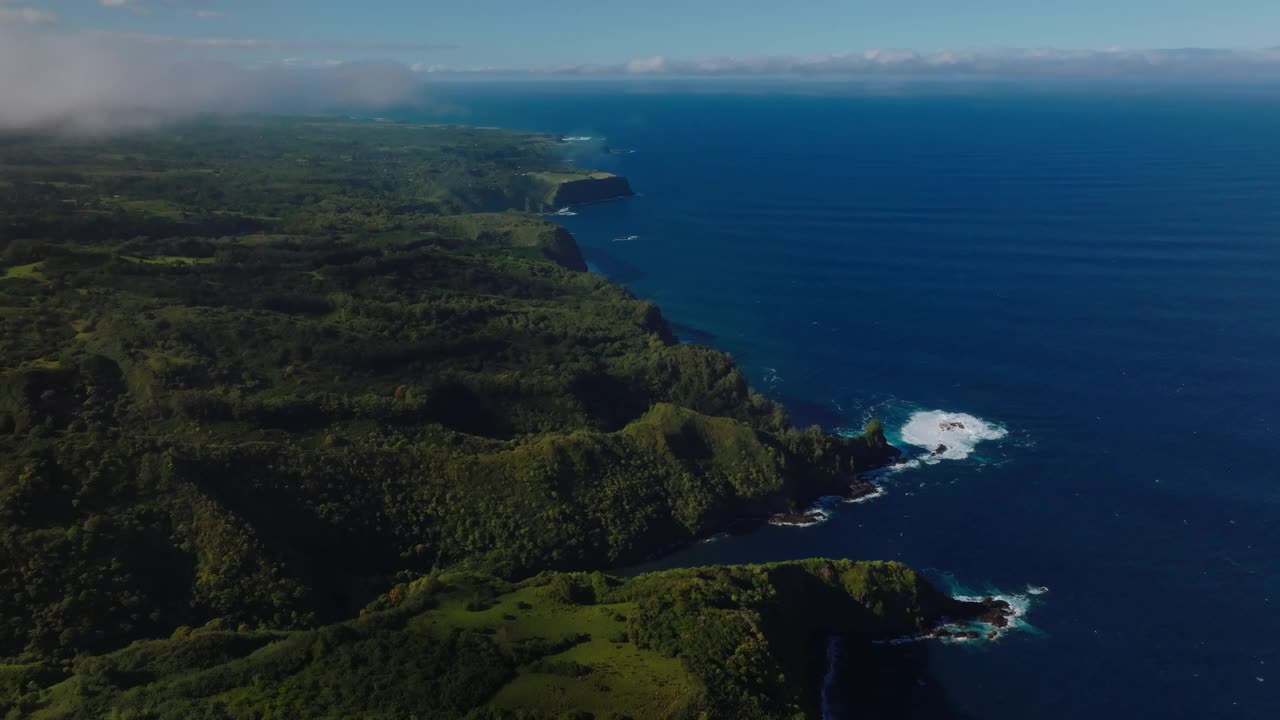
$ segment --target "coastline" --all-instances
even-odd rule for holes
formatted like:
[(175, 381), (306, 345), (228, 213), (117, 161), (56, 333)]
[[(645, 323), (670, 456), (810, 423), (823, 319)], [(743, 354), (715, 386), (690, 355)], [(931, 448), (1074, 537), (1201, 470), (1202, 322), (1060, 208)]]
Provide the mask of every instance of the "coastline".
[[(594, 640), (609, 650), (683, 634), (676, 622), (708, 615), (679, 608), (684, 579), (732, 597), (749, 584), (761, 593), (746, 609), (769, 621), (783, 612), (770, 653), (791, 676), (742, 674), (797, 689), (798, 708), (814, 701), (804, 690), (819, 659), (790, 642), (791, 637), (838, 633), (858, 641), (903, 636), (939, 638), (948, 619), (1009, 624), (998, 598), (959, 599), (900, 562), (807, 559), (768, 564), (759, 554), (703, 571), (658, 573), (634, 587), (648, 607), (597, 608), (620, 584), (604, 574), (645, 554), (661, 557), (728, 530), (749, 533), (780, 517), (804, 524), (831, 516), (799, 510), (811, 503), (863, 503), (884, 492), (866, 476), (901, 457), (876, 420), (852, 437), (793, 426), (781, 404), (755, 392), (731, 356), (713, 348), (680, 343), (654, 303), (637, 299), (624, 285), (588, 274), (581, 247), (568, 229), (521, 213), (492, 210), (485, 212), (419, 218), (419, 232), (303, 249), (267, 272), (181, 253), (135, 264), (133, 277), (189, 279), (192, 264), (239, 293), (240, 304), (201, 296), (201, 307), (254, 308), (283, 328), (315, 327), (337, 309), (305, 295), (257, 297), (246, 287), (290, 287), (279, 278), (304, 276), (307, 292), (349, 288), (352, 279), (377, 284), (393, 269), (406, 291), (440, 287), (450, 292), (427, 313), (395, 314), (377, 300), (423, 296), (365, 294), (364, 316), (417, 327), (426, 318), (475, 322), (442, 336), (455, 342), (405, 347), (405, 337), (389, 330), (386, 353), (363, 319), (307, 364), (271, 376), (273, 397), (231, 404), (212, 390), (196, 397), (159, 375), (148, 388), (173, 392), (175, 414), (196, 430), (178, 441), (168, 484), (98, 504), (102, 515), (134, 512), (140, 496), (158, 516), (186, 516), (189, 500), (228, 503), (217, 540), (236, 529), (247, 537), (227, 554), (233, 561), (267, 558), (250, 541), (288, 537), (306, 561), (282, 587), (315, 613), (290, 627), (228, 630), (281, 592), (260, 583), (261, 574), (234, 575), (217, 597), (249, 598), (240, 617), (211, 602), (195, 616), (181, 586), (155, 593), (189, 607), (156, 607), (157, 639), (166, 649), (222, 631), (233, 643), (260, 631), (315, 631), (362, 656), (360, 631), (420, 609), (446, 627), (474, 629), (480, 612), (489, 624), (472, 638), (479, 647), (523, 676), (546, 670), (520, 648), (485, 639), (524, 625), (541, 638), (548, 615), (589, 614), (604, 625)], [(468, 375), (422, 358), (492, 364), (503, 341), (520, 350), (507, 372)], [(80, 373), (100, 386), (144, 362), (132, 356), (84, 361)], [(414, 420), (427, 427), (414, 445), (361, 433), (393, 421), (412, 428)], [(332, 514), (335, 498), (345, 513), (330, 525), (291, 527), (286, 521), (313, 506)], [(261, 469), (272, 485), (233, 497), (216, 493)], [(208, 454), (209, 440), (242, 438), (244, 428), (217, 424), (229, 417), (249, 423), (262, 434)], [(493, 316), (525, 319), (533, 343), (514, 333), (491, 336)], [(243, 327), (244, 314), (210, 312), (204, 331)], [(144, 553), (134, 555), (135, 567), (177, 587), (187, 575), (157, 572)], [(561, 373), (614, 358), (628, 373)], [(582, 401), (573, 411), (532, 415), (549, 398)], [(45, 413), (54, 427), (58, 406), (24, 407), (23, 425)], [(346, 487), (382, 489), (366, 496), (329, 492), (335, 472)], [(165, 642), (169, 619), (210, 618), (202, 630), (181, 624)], [(347, 405), (311, 392), (302, 379), (352, 398)], [(410, 387), (407, 377), (449, 378), (433, 387)], [(144, 476), (122, 461), (117, 484)], [(364, 595), (323, 595), (355, 581)], [(35, 294), (41, 281), (19, 276), (11, 281)], [(225, 356), (244, 358), (243, 346), (223, 341)], [(54, 577), (52, 599), (75, 585)], [(544, 392), (520, 394), (512, 376)], [(132, 690), (122, 682), (101, 686), (103, 693)], [(501, 609), (485, 598), (517, 594)], [(157, 692), (171, 691), (157, 676), (145, 682)], [(558, 328), (565, 347), (544, 342)], [(278, 367), (281, 361), (263, 351), (263, 366)], [(36, 378), (51, 383), (64, 377), (45, 371)], [(138, 466), (153, 462), (140, 443)], [(326, 606), (302, 593), (337, 598)], [(142, 313), (120, 314), (125, 328)], [(425, 541), (404, 551), (401, 538)], [(69, 537), (88, 531), (71, 522)], [(67, 423), (70, 438), (86, 432)], [(452, 607), (435, 607), (443, 592)], [(610, 355), (621, 337), (630, 344)], [(359, 369), (340, 377), (334, 367)], [(356, 346), (361, 354), (335, 354)]]
[[(711, 542), (728, 537), (745, 535), (767, 526), (808, 527), (825, 522), (832, 515), (834, 506), (841, 504), (863, 504), (886, 494), (885, 488), (865, 477), (902, 463), (905, 453), (888, 442), (878, 421), (872, 420), (861, 435), (839, 438), (846, 444), (852, 458), (853, 470), (832, 482), (808, 487), (794, 487), (790, 493), (782, 493), (763, 502), (756, 511), (739, 513), (707, 528), (698, 536), (673, 542), (651, 552), (637, 562), (628, 563), (627, 567), (635, 567), (656, 561), (694, 545)], [(585, 259), (589, 257), (571, 230), (553, 218), (577, 216), (568, 209), (620, 200), (636, 196), (626, 176), (603, 173), (591, 173), (607, 177), (595, 178), (595, 183), (606, 180), (623, 183), (627, 190), (626, 194), (584, 200), (559, 206), (559, 210), (538, 214), (541, 218), (554, 224), (564, 236), (578, 248), (578, 254)], [(627, 285), (608, 280), (630, 292)], [(663, 321), (669, 328), (673, 323), (663, 316)], [(706, 346), (716, 349), (711, 343)]]
[[(689, 541), (674, 542), (656, 551), (648, 558), (619, 573), (623, 577), (634, 576), (643, 566), (660, 560), (693, 545), (712, 544), (755, 532), (769, 526), (803, 529), (827, 522), (841, 505), (867, 503), (887, 495), (886, 486), (871, 479), (911, 461), (912, 453), (887, 442), (879, 422), (867, 427), (878, 450), (872, 462), (862, 464), (835, 483), (798, 488), (790, 497), (777, 498), (766, 512), (745, 513), (709, 528), (704, 534)], [(837, 634), (828, 635), (821, 649), (822, 661), (816, 695), (822, 717), (837, 717), (831, 696), (831, 687), (843, 671), (836, 666), (842, 661), (844, 642), (854, 641), (872, 646), (890, 646), (927, 641), (958, 643), (997, 640), (1012, 630), (1027, 611), (1027, 605), (1015, 603), (1008, 597), (996, 594), (982, 597), (953, 596), (943, 593), (948, 610), (939, 614), (932, 625), (908, 636), (858, 639)], [(564, 206), (559, 212), (547, 213), (545, 217), (571, 232), (553, 218), (577, 215), (568, 208), (626, 198), (620, 196)]]

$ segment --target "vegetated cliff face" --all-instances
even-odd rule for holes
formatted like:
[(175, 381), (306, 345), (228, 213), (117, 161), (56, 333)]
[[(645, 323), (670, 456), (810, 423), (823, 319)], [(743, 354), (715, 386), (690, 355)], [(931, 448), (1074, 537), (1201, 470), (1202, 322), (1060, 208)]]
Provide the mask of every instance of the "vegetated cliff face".
[[(0, 202), (0, 425), (0, 649), (0, 656), (36, 660), (107, 651), (187, 625), (296, 629), (348, 617), (399, 577), (463, 563), (507, 576), (621, 565), (717, 530), (744, 515), (760, 516), (848, 486), (855, 471), (881, 462), (890, 450), (876, 427), (852, 440), (792, 428), (781, 407), (754, 392), (728, 355), (709, 348), (677, 344), (656, 306), (589, 272), (571, 235), (541, 219), (520, 213), (438, 214), (512, 178), (533, 184), (542, 140), (462, 129), (303, 121), (241, 130), (219, 123), (101, 143), (10, 145), (5, 149), (16, 170)], [(417, 203), (425, 191), (437, 198), (426, 212)], [(263, 187), (263, 173), (282, 179)]]
[(626, 177), (604, 173), (593, 173), (586, 177), (562, 181), (558, 185), (552, 197), (552, 205), (558, 207), (585, 204), (632, 196), (634, 193)]
[(989, 609), (978, 603), (962, 603), (944, 596), (900, 563), (810, 560), (775, 564), (665, 571), (623, 580), (598, 573), (546, 574), (515, 584), (481, 574), (447, 571), (392, 588), (356, 619), (309, 631), (283, 632), (181, 628), (167, 639), (144, 642), (104, 656), (82, 657), (70, 668), (47, 663), (0, 667), (0, 710), (47, 720), (74, 720), (141, 716), (156, 720), (363, 717), (503, 718), (628, 717), (638, 720), (705, 717), (753, 720), (819, 717), (817, 682), (825, 670), (824, 640), (834, 633), (854, 645), (930, 632), (945, 618), (957, 621), (980, 617)]

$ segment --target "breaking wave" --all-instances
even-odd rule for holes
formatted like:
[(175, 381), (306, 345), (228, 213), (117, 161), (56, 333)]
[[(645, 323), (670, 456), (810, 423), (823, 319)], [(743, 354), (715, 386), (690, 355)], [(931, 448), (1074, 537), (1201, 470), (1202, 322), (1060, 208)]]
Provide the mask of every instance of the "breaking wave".
[(995, 590), (986, 593), (978, 594), (959, 585), (951, 575), (945, 575), (935, 582), (957, 601), (968, 602), (1000, 601), (1006, 604), (1008, 609), (1002, 622), (998, 623), (976, 620), (945, 624), (928, 633), (872, 642), (882, 645), (898, 645), (929, 640), (937, 640), (947, 644), (958, 644), (996, 642), (1014, 632), (1038, 632), (1026, 619), (1034, 604), (1034, 597), (1048, 593), (1048, 588), (1030, 585), (1025, 593), (1006, 593)]
[(801, 512), (777, 514), (768, 521), (770, 525), (785, 527), (810, 527), (824, 523), (830, 519), (834, 513), (836, 506), (846, 501), (843, 497), (835, 496), (822, 497), (810, 507)]
[(888, 491), (882, 484), (875, 484), (873, 490), (869, 493), (843, 500), (847, 504), (862, 504), (871, 502), (887, 495)]
[(914, 413), (901, 429), (900, 434), (903, 442), (926, 450), (929, 454), (919, 459), (926, 464), (935, 464), (944, 460), (962, 460), (970, 456), (980, 442), (1003, 439), (1009, 432), (1003, 427), (964, 413), (954, 413), (935, 410)]

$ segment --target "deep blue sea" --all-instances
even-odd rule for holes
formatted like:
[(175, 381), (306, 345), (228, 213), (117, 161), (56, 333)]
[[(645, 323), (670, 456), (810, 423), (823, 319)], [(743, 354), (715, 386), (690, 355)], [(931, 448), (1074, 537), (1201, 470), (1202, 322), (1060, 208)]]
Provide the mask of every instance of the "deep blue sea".
[[(581, 163), (627, 175), (640, 196), (557, 218), (576, 235), (593, 267), (659, 304), (684, 338), (731, 351), (761, 391), (785, 403), (797, 421), (838, 430), (880, 416), (905, 450), (902, 428), (913, 418), (937, 426), (932, 410), (967, 414), (966, 423), (1000, 439), (951, 444), (944, 460), (886, 475), (887, 495), (870, 503), (840, 506), (825, 524), (808, 528), (773, 527), (680, 552), (654, 567), (828, 556), (906, 561), (954, 590), (1022, 594), (1030, 584), (1051, 590), (1030, 600), (1025, 626), (998, 641), (917, 649), (916, 675), (888, 692), (934, 698), (911, 706), (915, 715), (989, 719), (1280, 718), (1280, 99), (1245, 95), (972, 92), (964, 95), (871, 95), (810, 86), (795, 92), (579, 84), (440, 88), (433, 96), (450, 120), (594, 137), (573, 147)], [(602, 155), (601, 143), (634, 153)]]

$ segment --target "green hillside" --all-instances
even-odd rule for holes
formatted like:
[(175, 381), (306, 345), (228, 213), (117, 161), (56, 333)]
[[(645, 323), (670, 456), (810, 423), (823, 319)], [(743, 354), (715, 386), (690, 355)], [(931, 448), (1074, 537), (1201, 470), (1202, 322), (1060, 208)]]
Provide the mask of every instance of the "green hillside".
[(950, 601), (900, 564), (815, 560), (762, 566), (669, 571), (624, 581), (601, 574), (543, 574), (515, 585), (480, 574), (447, 572), (394, 588), (358, 619), (312, 631), (254, 632), (180, 628), (168, 639), (139, 642), (106, 656), (80, 659), (68, 672), (44, 666), (0, 667), (0, 682), (27, 688), (13, 702), (13, 712), (37, 720), (116, 718), (176, 719), (435, 718), (742, 718), (812, 717), (816, 710), (811, 679), (822, 675), (820, 641), (831, 632), (869, 639), (916, 633), (932, 628), (940, 616), (978, 615), (984, 608)]
[(0, 706), (13, 718), (505, 717), (507, 710), (535, 717), (693, 717), (708, 706), (749, 718), (812, 712), (813, 639), (824, 632), (916, 632), (942, 614), (944, 600), (901, 566), (820, 563), (668, 573), (621, 582), (599, 575), (548, 574), (617, 568), (859, 484), (856, 473), (893, 457), (877, 422), (855, 439), (793, 428), (781, 407), (753, 391), (730, 357), (710, 348), (677, 343), (658, 307), (589, 272), (570, 234), (527, 212), (547, 206), (545, 177), (585, 175), (562, 162), (550, 137), (490, 130), (331, 120), (217, 120), (105, 141), (0, 138), (0, 618)]

